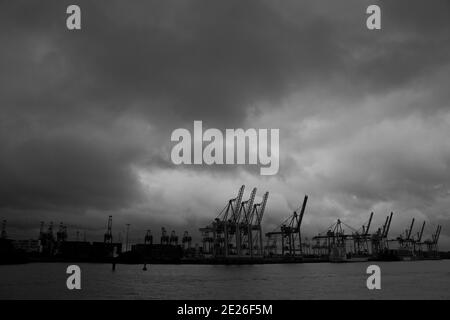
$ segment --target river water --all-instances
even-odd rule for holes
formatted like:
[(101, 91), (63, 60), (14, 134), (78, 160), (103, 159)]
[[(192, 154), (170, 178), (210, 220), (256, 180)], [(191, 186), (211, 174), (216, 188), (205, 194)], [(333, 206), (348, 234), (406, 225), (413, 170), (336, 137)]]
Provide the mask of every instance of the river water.
[[(147, 271), (142, 271), (142, 265), (118, 265), (113, 272), (110, 264), (79, 264), (81, 271), (81, 290), (68, 290), (66, 286), (67, 275), (65, 270), (69, 264), (59, 263), (41, 263), (7, 266), (0, 266), (0, 299), (450, 299), (450, 260), (435, 261), (387, 262), (336, 264), (325, 263), (307, 264), (241, 265), (232, 266), (212, 265), (149, 265)], [(366, 268), (371, 264), (377, 264), (381, 269), (381, 290), (368, 290), (366, 286), (367, 275)]]

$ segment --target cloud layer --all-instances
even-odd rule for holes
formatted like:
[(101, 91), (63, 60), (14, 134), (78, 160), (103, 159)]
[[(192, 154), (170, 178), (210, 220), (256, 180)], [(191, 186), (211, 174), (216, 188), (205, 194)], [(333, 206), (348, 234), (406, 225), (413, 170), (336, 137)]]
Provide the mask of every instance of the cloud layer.
[[(308, 214), (305, 218), (305, 232), (312, 235), (330, 224), (339, 216), (358, 228), (374, 210), (378, 225), (392, 209), (396, 214), (393, 231), (398, 233), (406, 227), (412, 217), (429, 222), (426, 233), (439, 223), (444, 225), (442, 237), (445, 244), (450, 245), (449, 205), (450, 201), (450, 95), (448, 89), (450, 70), (450, 6), (448, 1), (376, 1), (382, 9), (382, 30), (374, 32), (365, 28), (365, 9), (370, 1), (212, 1), (135, 1), (127, 5), (122, 1), (79, 1), (82, 12), (82, 31), (72, 32), (65, 29), (67, 1), (19, 1), (0, 1), (0, 145), (0, 212), (10, 223), (11, 233), (34, 235), (40, 220), (64, 221), (75, 229), (87, 230), (94, 239), (102, 232), (108, 214), (114, 214), (117, 233), (129, 221), (138, 239), (147, 227), (156, 231), (164, 224), (170, 228), (196, 230), (215, 216), (242, 184), (259, 187), (259, 195), (270, 190), (269, 205), (265, 219), (266, 229), (272, 228), (300, 204), (304, 194), (310, 195)], [(253, 167), (176, 167), (170, 163), (170, 132), (179, 127), (191, 128), (193, 120), (202, 120), (205, 126), (219, 128), (280, 128), (280, 173), (274, 177), (261, 177)]]

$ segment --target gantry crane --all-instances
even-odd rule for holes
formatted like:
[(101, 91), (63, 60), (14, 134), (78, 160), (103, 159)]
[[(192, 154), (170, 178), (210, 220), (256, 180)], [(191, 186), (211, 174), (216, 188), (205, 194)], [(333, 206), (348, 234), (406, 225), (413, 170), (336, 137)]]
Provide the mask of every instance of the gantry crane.
[(172, 230), (169, 240), (169, 244), (175, 246), (179, 245), (178, 244), (178, 237), (175, 232), (176, 231)]
[(202, 245), (202, 253), (207, 255), (211, 254), (215, 255), (214, 245), (215, 241), (214, 236), (216, 235), (212, 226), (208, 226), (206, 227), (198, 229), (201, 233)]
[(232, 256), (237, 257), (242, 256), (253, 255), (256, 247), (258, 256), (263, 254), (261, 243), (258, 239), (262, 239), (261, 230), (261, 223), (268, 197), (268, 193), (265, 194), (261, 203), (254, 204), (256, 192), (256, 188), (253, 189), (247, 201), (242, 201), (245, 187), (243, 184), (239, 190), (236, 197), (229, 200), (226, 205), (210, 225), (200, 229), (202, 235), (203, 253), (211, 253), (216, 257), (227, 257)]
[(185, 231), (183, 235), (182, 242), (184, 250), (185, 249), (190, 249), (191, 247), (192, 238), (189, 234), (188, 231)]
[(386, 227), (386, 224), (383, 228), (383, 238), (386, 239), (387, 239), (389, 232), (390, 228), (393, 215), (393, 212), (391, 212), (387, 225)]
[(152, 230), (147, 230), (147, 231), (144, 238), (144, 244), (152, 245), (153, 243), (153, 237), (151, 231)]
[(275, 249), (275, 251), (277, 246), (276, 239), (277, 237), (281, 237), (281, 253), (283, 256), (287, 253), (291, 256), (295, 256), (297, 251), (296, 246), (296, 239), (298, 243), (298, 249), (299, 255), (303, 255), (303, 249), (301, 237), (301, 226), (306, 207), (308, 197), (309, 196), (305, 195), (301, 209), (300, 214), (296, 214), (299, 208), (293, 212), (293, 214), (282, 223), (279, 230), (267, 233), (266, 234), (268, 241), (268, 250)]
[(367, 228), (364, 224), (362, 227), (362, 232), (357, 231), (353, 233), (354, 252), (357, 254), (368, 254), (369, 252), (369, 243), (370, 237), (368, 233), (370, 228), (373, 217), (373, 212), (371, 212), (367, 225)]
[(263, 256), (264, 253), (263, 246), (262, 225), (261, 227), (262, 220), (265, 210), (269, 194), (267, 191), (263, 196), (262, 202), (253, 205), (253, 209), (249, 221), (249, 242), (250, 256), (253, 257), (255, 253), (254, 254), (254, 249), (256, 249), (256, 254), (259, 256)]
[(413, 239), (414, 246), (414, 250), (415, 254), (417, 254), (421, 255), (422, 253), (422, 244), (423, 246), (422, 239), (425, 225), (425, 221), (424, 221), (420, 230), (417, 234), (417, 238), (415, 239)]
[(53, 232), (53, 222), (50, 222), (48, 228), (46, 232), (44, 232), (44, 224), (45, 223), (41, 222), (40, 229), (40, 234), (39, 239), (41, 242), (43, 253), (46, 255), (53, 255), (55, 247), (55, 240)]
[(161, 229), (161, 236), (160, 241), (161, 245), (168, 245), (169, 243), (169, 237), (165, 228), (163, 226)]
[(419, 242), (420, 243), (422, 239), (424, 229), (425, 225), (425, 221), (424, 221), (422, 226), (420, 232), (417, 233), (417, 242)]
[(236, 236), (238, 227), (239, 213), (241, 207), (241, 203), (245, 186), (243, 184), (240, 188), (236, 197), (229, 200), (226, 206), (219, 214), (212, 224), (213, 225), (200, 229), (205, 235), (204, 239), (208, 238), (209, 232), (213, 232), (213, 254), (216, 256), (223, 256), (227, 257), (231, 254), (236, 254), (235, 249), (240, 246), (238, 236)]
[(104, 236), (104, 243), (107, 243), (112, 244), (113, 240), (112, 231), (112, 217), (111, 215), (108, 217), (107, 230)]
[(412, 231), (415, 221), (415, 219), (413, 218), (409, 229), (407, 229), (406, 228), (404, 238), (402, 234), (399, 235), (396, 240), (397, 240), (400, 247), (401, 253), (403, 255), (407, 254), (407, 255), (411, 254), (412, 256), (413, 252), (413, 245), (414, 241), (411, 237)]
[[(382, 232), (380, 228), (375, 235), (368, 235), (373, 217), (373, 212), (371, 212), (367, 225), (363, 224), (361, 228), (358, 230), (348, 225), (339, 219), (332, 225), (328, 229), (325, 234), (321, 233), (312, 239), (316, 240), (316, 244), (313, 248), (316, 250), (318, 255), (328, 255), (331, 262), (336, 262), (349, 261), (349, 259), (358, 259), (363, 262), (369, 258), (369, 243), (372, 238), (372, 245), (381, 243), (387, 231), (389, 221), (389, 217), (387, 217)], [(343, 227), (343, 225), (349, 229), (351, 229), (351, 233), (346, 233)], [(374, 249), (371, 250), (375, 253)]]
[(389, 249), (389, 243), (387, 238), (389, 233), (390, 228), (393, 215), (393, 211), (392, 213), (391, 211), (390, 216), (387, 216), (385, 222), (382, 227), (383, 228), (378, 228), (378, 230), (371, 236), (372, 248), (372, 253), (375, 254), (380, 254), (385, 251)]
[(435, 258), (433, 259), (439, 258), (439, 256), (438, 243), (442, 227), (441, 225), (438, 225), (436, 230), (434, 234), (433, 233), (431, 239), (424, 240), (424, 244), (426, 244), (428, 251), (427, 253), (429, 258)]
[(239, 241), (238, 255), (246, 254), (250, 252), (251, 243), (250, 238), (250, 234), (251, 216), (253, 208), (255, 198), (257, 190), (257, 188), (254, 188), (251, 193), (249, 199), (241, 202), (241, 206), (239, 214), (238, 229), (238, 237)]
[(224, 226), (225, 240), (225, 256), (229, 255), (231, 250), (233, 254), (240, 254), (240, 242), (238, 229), (239, 223), (241, 204), (245, 187), (243, 184), (240, 189), (236, 198), (229, 200), (225, 213), (222, 219), (222, 222)]
[(67, 240), (67, 227), (61, 222), (59, 226), (59, 228), (57, 232), (57, 242), (63, 242)]
[(407, 235), (407, 239), (405, 240), (409, 241), (411, 240), (411, 236), (413, 225), (414, 227), (415, 217), (414, 219), (413, 217), (412, 222)]
[(349, 234), (346, 234), (342, 226), (343, 222), (339, 219), (337, 219), (336, 223), (335, 223), (329, 227), (325, 235), (320, 234), (312, 238), (318, 242), (323, 241), (326, 243), (322, 244), (318, 244), (318, 249), (325, 249), (328, 255), (331, 262), (335, 262), (342, 261), (346, 259), (346, 241), (353, 238), (353, 235)]

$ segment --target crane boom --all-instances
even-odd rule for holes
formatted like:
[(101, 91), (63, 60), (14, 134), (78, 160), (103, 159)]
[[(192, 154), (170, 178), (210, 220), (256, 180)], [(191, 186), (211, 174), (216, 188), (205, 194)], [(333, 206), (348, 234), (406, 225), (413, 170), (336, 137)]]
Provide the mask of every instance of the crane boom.
[(411, 235), (412, 230), (415, 220), (413, 217), (412, 222), (409, 229), (407, 236), (407, 240), (409, 240)]
[(393, 212), (391, 212), (388, 223), (387, 228), (385, 232), (384, 238), (385, 236), (385, 239), (388, 235), (388, 233), (390, 229), (392, 219), (393, 215)]
[(249, 201), (248, 206), (248, 211), (251, 210), (252, 207), (254, 202), (255, 197), (257, 190), (256, 186), (252, 191)]
[(373, 212), (371, 212), (371, 213), (367, 227), (365, 231), (365, 235), (367, 235), (370, 227), (373, 216)]
[(437, 233), (436, 231), (435, 244), (437, 244), (439, 239), (442, 227), (440, 224), (438, 227)]
[(270, 192), (266, 192), (263, 197), (263, 199), (261, 203), (260, 204), (260, 208), (259, 215), (257, 211), (257, 224), (259, 225), (261, 223), (266, 206), (267, 201), (269, 193)]
[(389, 216), (387, 216), (384, 225), (383, 223), (382, 236), (385, 237), (386, 232), (388, 223), (389, 221)]
[(241, 208), (241, 204), (244, 191), (245, 185), (242, 185), (239, 190), (237, 197), (234, 200), (235, 203), (232, 215), (233, 221), (237, 222), (239, 218), (238, 216)]
[(244, 191), (245, 185), (242, 185), (239, 191), (238, 195), (236, 199), (235, 208), (239, 209), (238, 208), (240, 207)]
[(250, 197), (247, 204), (247, 209), (245, 211), (245, 215), (246, 215), (245, 219), (248, 224), (248, 219), (250, 214), (253, 207), (255, 197), (257, 190), (257, 188), (254, 188), (251, 193)]
[(300, 214), (303, 215), (305, 211), (308, 198), (308, 197), (309, 196), (305, 195), (301, 210)]
[(425, 225), (425, 221), (424, 221), (419, 235), (418, 242), (421, 242), (422, 238)]
[(308, 198), (308, 197), (309, 196), (305, 195), (301, 210), (298, 222), (296, 229), (297, 230), (299, 230), (301, 226), (302, 221), (306, 207), (307, 202)]

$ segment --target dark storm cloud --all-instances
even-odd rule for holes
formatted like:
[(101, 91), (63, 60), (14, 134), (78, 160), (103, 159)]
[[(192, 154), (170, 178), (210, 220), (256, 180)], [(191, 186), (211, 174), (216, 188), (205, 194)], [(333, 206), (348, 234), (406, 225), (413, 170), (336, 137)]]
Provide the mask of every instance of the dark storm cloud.
[(0, 161), (0, 173), (2, 177), (0, 206), (24, 208), (51, 208), (55, 207), (66, 208), (80, 207), (109, 209), (128, 204), (123, 200), (137, 199), (138, 191), (129, 166), (129, 161), (133, 160), (138, 152), (131, 147), (116, 148), (108, 145), (106, 141), (90, 137), (72, 136), (60, 133), (49, 137), (30, 137), (20, 143), (2, 144), (4, 155)]
[[(424, 72), (441, 65), (443, 60), (449, 61), (448, 28), (446, 9), (448, 4), (438, 2), (439, 13), (434, 15), (433, 9), (403, 1), (401, 5), (381, 4), (386, 7), (386, 29), (374, 36), (365, 29), (364, 24), (364, 4), (359, 1), (349, 1), (346, 5), (326, 3), (319, 6), (310, 1), (279, 3), (256, 1), (190, 1), (185, 3), (170, 1), (134, 1), (132, 5), (124, 7), (122, 2), (80, 2), (83, 12), (83, 32), (71, 33), (64, 29), (64, 10), (67, 4), (59, 1), (41, 2), (18, 1), (4, 6), (2, 18), (3, 42), (10, 49), (3, 53), (4, 68), (10, 75), (3, 84), (9, 94), (5, 101), (41, 115), (46, 110), (52, 114), (67, 113), (83, 118), (81, 109), (104, 108), (111, 112), (137, 112), (156, 122), (162, 119), (165, 124), (178, 123), (199, 118), (210, 121), (213, 125), (238, 124), (242, 122), (246, 109), (266, 100), (276, 107), (286, 95), (317, 83), (348, 98), (377, 90), (392, 90)], [(423, 31), (414, 26), (405, 11), (410, 12), (417, 24), (426, 26)], [(405, 19), (406, 26), (400, 24)]]
[[(378, 121), (398, 119), (416, 111), (424, 117), (449, 110), (447, 89), (450, 51), (449, 1), (381, 1), (383, 30), (372, 33), (365, 28), (365, 10), (370, 1), (172, 1), (77, 1), (82, 10), (82, 31), (69, 32), (65, 27), (67, 1), (0, 1), (0, 141), (2, 145), (0, 164), (0, 206), (4, 212), (27, 210), (58, 212), (61, 208), (73, 216), (93, 209), (101, 217), (108, 212), (138, 216), (145, 210), (151, 211), (155, 222), (187, 211), (183, 221), (198, 221), (212, 214), (200, 212), (212, 206), (201, 199), (184, 198), (185, 189), (195, 190), (204, 184), (214, 186), (218, 178), (227, 180), (221, 190), (227, 193), (241, 183), (235, 168), (205, 170), (198, 180), (170, 165), (170, 132), (177, 127), (191, 127), (193, 120), (203, 120), (208, 127), (226, 128), (253, 127), (260, 124), (281, 129), (282, 145), (293, 153), (283, 156), (279, 183), (272, 186), (286, 192), (291, 177), (309, 182), (307, 187), (320, 198), (326, 192), (337, 197), (340, 206), (332, 212), (341, 212), (345, 206), (360, 209), (370, 202), (387, 201), (407, 195), (429, 200), (435, 197), (433, 185), (442, 184), (441, 193), (446, 187), (442, 168), (448, 165), (448, 154), (442, 151), (435, 163), (442, 171), (428, 169), (420, 151), (410, 159), (403, 159), (400, 146), (406, 144), (408, 134), (393, 145), (385, 145), (390, 136), (381, 136), (375, 127), (373, 137), (379, 137), (379, 149), (366, 149), (367, 139), (357, 135), (373, 124), (367, 118)], [(420, 93), (414, 101), (397, 97), (374, 106), (379, 111), (363, 112), (361, 108), (367, 101), (418, 88)], [(312, 173), (298, 158), (309, 158), (308, 152), (320, 155), (316, 162), (322, 173)], [(319, 127), (335, 118), (336, 126), (323, 133), (314, 131), (316, 119)], [(142, 175), (159, 183), (150, 185), (150, 196), (142, 188)], [(432, 123), (424, 122), (423, 134), (433, 130)], [(429, 139), (446, 136), (443, 129), (436, 134), (428, 134)], [(353, 156), (362, 153), (363, 157), (352, 168)], [(313, 138), (300, 138), (295, 134), (299, 130)], [(401, 128), (408, 133), (415, 129), (406, 123)], [(365, 173), (375, 168), (377, 174), (368, 178)], [(363, 200), (354, 203), (348, 199), (354, 195)], [(182, 187), (172, 193), (173, 185), (185, 183)], [(386, 179), (393, 181), (389, 188), (383, 189)], [(183, 199), (183, 206), (176, 204), (172, 198)], [(376, 155), (382, 155), (374, 164), (369, 160)], [(312, 129), (301, 121), (313, 121)], [(268, 113), (271, 121), (260, 121)], [(295, 94), (295, 103), (286, 103)], [(251, 183), (258, 184), (254, 178), (247, 178)], [(142, 174), (147, 168), (152, 174)]]

